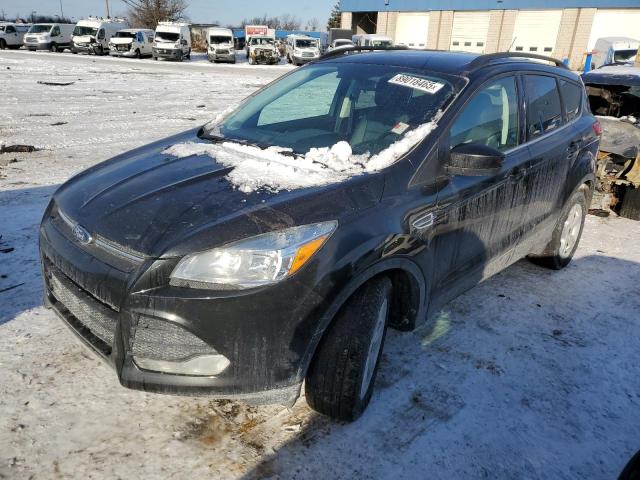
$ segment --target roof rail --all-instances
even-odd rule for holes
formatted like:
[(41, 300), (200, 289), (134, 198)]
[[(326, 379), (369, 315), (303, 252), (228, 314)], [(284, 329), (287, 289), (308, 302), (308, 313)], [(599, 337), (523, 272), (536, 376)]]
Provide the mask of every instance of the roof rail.
[(357, 46), (341, 48), (338, 48), (324, 54), (320, 57), (320, 61), (321, 60), (334, 57), (352, 52), (381, 51), (407, 50), (408, 47), (401, 45), (389, 47), (371, 46)]
[(560, 68), (569, 69), (562, 61), (554, 58), (542, 55), (523, 52), (496, 52), (498, 53), (485, 54), (478, 57), (471, 62), (468, 67), (468, 72), (473, 71), (491, 62), (494, 60), (506, 58), (514, 58), (533, 59), (545, 61), (553, 63)]

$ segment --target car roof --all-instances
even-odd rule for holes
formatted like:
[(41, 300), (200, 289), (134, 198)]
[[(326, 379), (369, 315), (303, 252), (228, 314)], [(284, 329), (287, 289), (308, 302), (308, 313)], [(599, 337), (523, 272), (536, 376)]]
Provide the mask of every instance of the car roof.
[(555, 73), (559, 73), (578, 80), (578, 76), (566, 69), (548, 65), (537, 60), (516, 57), (515, 52), (513, 57), (491, 58), (487, 55), (487, 63), (478, 66), (472, 64), (483, 55), (475, 53), (464, 52), (399, 49), (400, 50), (380, 50), (361, 52), (354, 52), (347, 55), (338, 55), (327, 58), (328, 61), (350, 63), (375, 64), (391, 65), (416, 69), (427, 69), (431, 71), (454, 75), (466, 75), (471, 71), (489, 68), (507, 64), (520, 69), (544, 70)]

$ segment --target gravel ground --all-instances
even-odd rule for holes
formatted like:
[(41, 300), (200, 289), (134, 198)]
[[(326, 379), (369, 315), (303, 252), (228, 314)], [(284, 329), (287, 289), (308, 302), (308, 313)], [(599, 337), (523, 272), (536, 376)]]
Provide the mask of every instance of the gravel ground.
[[(74, 173), (120, 152), (198, 125), (290, 68), (209, 65), (204, 62), (184, 64), (21, 52), (1, 52), (0, 143), (35, 145), (41, 151), (0, 156), (0, 478), (388, 478), (613, 479), (639, 446), (640, 365), (637, 360), (640, 347), (640, 223), (622, 219), (589, 217), (574, 263), (562, 272), (551, 272), (522, 261), (448, 304), (429, 328), (410, 333), (390, 332), (372, 402), (364, 417), (350, 425), (334, 423), (312, 412), (302, 399), (291, 409), (279, 406), (253, 407), (234, 402), (146, 394), (121, 388), (113, 372), (80, 344), (53, 313), (40, 306), (42, 293), (37, 256), (37, 224), (52, 191)], [(36, 82), (73, 83), (66, 86), (43, 85)]]

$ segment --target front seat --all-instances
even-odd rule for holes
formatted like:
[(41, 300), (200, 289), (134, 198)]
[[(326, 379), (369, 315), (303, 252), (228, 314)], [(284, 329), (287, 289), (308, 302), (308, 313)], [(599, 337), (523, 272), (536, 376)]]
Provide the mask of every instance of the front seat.
[(355, 125), (351, 139), (351, 144), (356, 146), (362, 144), (366, 144), (381, 138), (390, 133), (394, 126), (401, 122), (408, 123), (409, 118), (408, 105), (413, 91), (409, 88), (388, 83), (388, 79), (385, 78), (378, 81), (376, 86), (374, 99), (375, 107), (368, 109), (363, 115), (356, 119)]

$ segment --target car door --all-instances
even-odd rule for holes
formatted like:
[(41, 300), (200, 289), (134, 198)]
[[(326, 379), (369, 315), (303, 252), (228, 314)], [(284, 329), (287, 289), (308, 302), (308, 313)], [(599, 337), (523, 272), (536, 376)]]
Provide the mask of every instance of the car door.
[[(451, 124), (448, 135), (443, 136), (445, 144), (443, 150), (447, 152), (461, 144), (479, 144), (489, 146), (503, 153), (505, 158), (498, 172), (489, 176), (450, 175), (446, 184), (438, 193), (437, 208), (437, 223), (433, 247), (435, 249), (432, 287), (442, 304), (512, 262), (511, 248), (520, 234), (521, 222), (527, 199), (524, 178), (530, 159), (527, 145), (521, 145), (523, 125), (520, 113), (522, 104), (518, 79), (515, 75), (506, 75), (486, 83), (470, 98)], [(442, 161), (447, 162), (446, 152)]]
[(17, 31), (15, 27), (13, 26), (9, 25), (5, 27), (5, 37), (7, 45), (16, 45), (20, 44)]
[(527, 188), (529, 192), (528, 206), (525, 212), (526, 229), (532, 231), (555, 221), (555, 215), (561, 206), (570, 163), (574, 160), (580, 148), (576, 140), (576, 132), (567, 121), (561, 99), (557, 77), (549, 74), (536, 74), (522, 75), (526, 103), (526, 136), (531, 156), (531, 166), (528, 176)]

